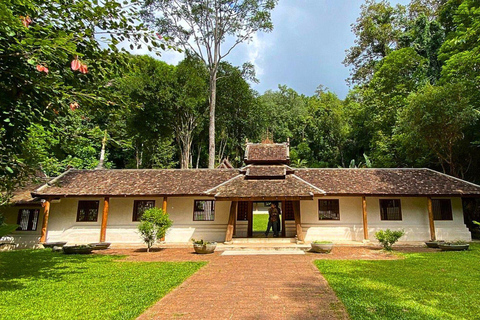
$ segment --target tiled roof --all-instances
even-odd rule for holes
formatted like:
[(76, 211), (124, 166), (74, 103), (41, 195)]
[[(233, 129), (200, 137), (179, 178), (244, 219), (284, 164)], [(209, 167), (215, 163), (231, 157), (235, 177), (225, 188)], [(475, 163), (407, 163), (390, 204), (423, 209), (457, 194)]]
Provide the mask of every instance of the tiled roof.
[(120, 196), (127, 195), (199, 195), (237, 175), (239, 171), (230, 169), (198, 169), (194, 170), (170, 169), (161, 170), (151, 169), (146, 170), (142, 169), (114, 169), (110, 170), (70, 170), (50, 183), (50, 186), (43, 187), (34, 192), (35, 195), (66, 196), (70, 195), (75, 196), (102, 195)]
[(231, 199), (241, 197), (259, 200), (265, 199), (288, 198), (306, 198), (313, 199), (313, 195), (323, 194), (323, 191), (307, 183), (294, 175), (288, 175), (283, 179), (273, 179), (269, 180), (259, 179), (248, 179), (242, 175), (236, 177), (214, 189), (208, 191), (209, 194), (213, 195), (218, 199)]
[(480, 195), (480, 186), (428, 169), (296, 169), (295, 174), (312, 184), (324, 190), (327, 194), (378, 195)]
[(287, 172), (287, 166), (263, 166), (253, 165), (255, 166), (251, 166), (247, 167), (245, 173), (246, 173), (246, 177), (251, 178), (264, 178), (264, 179), (277, 177), (279, 178), (283, 178), (286, 176)]
[(288, 164), (290, 159), (289, 156), (289, 145), (286, 143), (258, 143), (260, 144), (247, 143), (244, 160), (246, 164), (257, 163), (279, 163)]
[[(177, 195), (215, 195), (220, 198), (241, 197), (306, 197), (312, 194), (320, 195), (324, 192), (328, 195), (351, 195), (444, 196), (480, 196), (480, 186), (427, 169), (294, 169), (284, 166), (250, 166), (240, 170), (224, 169), (210, 169), (182, 170), (178, 169), (158, 170), (153, 169), (147, 170), (70, 170), (32, 193), (33, 196), (108, 196)], [(286, 175), (279, 179), (277, 175), (284, 170), (288, 171)], [(250, 177), (246, 178), (246, 171), (250, 171)], [(252, 178), (252, 169), (256, 178)]]

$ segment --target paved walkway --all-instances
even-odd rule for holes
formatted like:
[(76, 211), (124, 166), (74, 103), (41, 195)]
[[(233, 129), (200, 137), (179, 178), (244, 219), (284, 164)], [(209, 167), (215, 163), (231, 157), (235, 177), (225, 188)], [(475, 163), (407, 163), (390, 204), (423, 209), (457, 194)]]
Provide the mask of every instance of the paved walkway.
[(194, 260), (198, 257), (209, 259), (210, 263), (199, 271), (141, 315), (138, 319), (274, 319), (349, 319), (342, 303), (338, 300), (333, 291), (313, 264), (313, 257), (310, 253), (304, 256), (294, 255), (241, 256), (221, 256), (216, 253), (209, 256), (200, 256), (196, 255), (194, 259), (181, 259), (185, 260)]

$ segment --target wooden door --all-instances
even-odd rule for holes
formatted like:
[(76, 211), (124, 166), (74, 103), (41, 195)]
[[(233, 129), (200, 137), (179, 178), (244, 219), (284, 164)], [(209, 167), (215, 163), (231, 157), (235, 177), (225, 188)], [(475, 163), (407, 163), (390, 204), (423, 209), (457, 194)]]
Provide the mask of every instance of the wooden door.
[(252, 237), (253, 235), (253, 203), (254, 202), (250, 201), (248, 203), (248, 213), (247, 211), (248, 217), (248, 237)]

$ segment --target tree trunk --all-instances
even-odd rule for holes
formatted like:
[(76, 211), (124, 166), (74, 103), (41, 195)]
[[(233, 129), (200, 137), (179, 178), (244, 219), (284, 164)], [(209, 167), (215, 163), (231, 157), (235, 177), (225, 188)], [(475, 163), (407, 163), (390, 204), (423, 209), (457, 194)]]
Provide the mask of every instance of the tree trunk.
[(217, 72), (215, 67), (210, 74), (210, 94), (209, 101), (210, 107), (209, 115), (210, 119), (209, 124), (209, 161), (208, 168), (212, 170), (215, 166), (215, 117), (216, 95), (216, 74)]

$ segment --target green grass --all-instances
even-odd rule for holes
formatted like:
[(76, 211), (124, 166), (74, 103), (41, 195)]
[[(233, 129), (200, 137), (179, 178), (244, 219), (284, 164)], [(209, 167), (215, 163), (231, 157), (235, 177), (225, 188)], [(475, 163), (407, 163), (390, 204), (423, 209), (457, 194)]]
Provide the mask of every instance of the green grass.
[(5, 319), (131, 319), (136, 317), (205, 264), (204, 262), (131, 262), (121, 261), (119, 256), (95, 255), (66, 255), (45, 250), (20, 250), (0, 253), (0, 318)]
[(253, 231), (261, 231), (265, 232), (266, 228), (267, 228), (269, 215), (267, 214), (254, 214), (253, 217)]
[(345, 305), (352, 319), (475, 319), (480, 319), (480, 244), (471, 244), (471, 251), (459, 252), (441, 252), (405, 254), (405, 260), (373, 261), (320, 260), (314, 261), (316, 265)]

